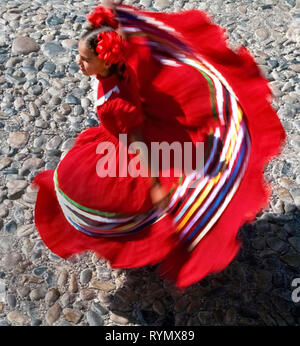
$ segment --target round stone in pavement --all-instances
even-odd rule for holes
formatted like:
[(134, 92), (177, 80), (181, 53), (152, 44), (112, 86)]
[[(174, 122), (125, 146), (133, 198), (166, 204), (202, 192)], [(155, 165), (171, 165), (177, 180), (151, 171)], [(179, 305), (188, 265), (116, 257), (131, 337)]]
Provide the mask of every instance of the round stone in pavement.
[(168, 0), (155, 0), (154, 5), (155, 8), (159, 10), (162, 10), (168, 7), (169, 5), (170, 7), (170, 1)]
[(81, 284), (85, 284), (89, 283), (90, 279), (91, 281), (92, 275), (93, 273), (91, 269), (87, 269), (83, 270), (80, 274), (80, 282)]
[(2, 266), (8, 270), (13, 269), (22, 259), (22, 255), (18, 253), (14, 252), (6, 254), (2, 258), (0, 264)]
[(119, 324), (124, 325), (128, 323), (129, 322), (127, 317), (120, 315), (122, 314), (112, 312), (111, 311), (110, 316), (111, 321), (119, 325)]
[(61, 313), (61, 308), (59, 304), (57, 303), (56, 303), (46, 312), (45, 317), (46, 322), (48, 325), (52, 325), (59, 317)]
[(9, 221), (5, 226), (5, 228), (4, 226), (6, 232), (10, 233), (14, 233), (16, 231), (17, 227), (17, 225), (15, 221), (13, 220)]
[(12, 323), (13, 325), (17, 325), (21, 326), (25, 325), (29, 323), (29, 318), (25, 315), (22, 313), (18, 311), (12, 311), (8, 313), (7, 317), (8, 321)]
[(59, 55), (65, 52), (65, 50), (61, 45), (60, 43), (54, 42), (48, 42), (44, 44), (42, 48), (43, 52), (47, 57), (51, 58), (55, 56)]
[(56, 26), (64, 23), (64, 20), (61, 18), (55, 15), (53, 15), (49, 16), (46, 20), (46, 24), (51, 27), (56, 27)]
[(86, 315), (87, 321), (90, 326), (102, 326), (104, 323), (103, 319), (97, 313), (93, 311), (88, 311)]
[(39, 46), (35, 41), (35, 40), (29, 37), (18, 37), (16, 38), (15, 38), (12, 44), (12, 53), (15, 54), (28, 54), (32, 52), (35, 52), (39, 50)]
[(20, 148), (24, 147), (28, 140), (28, 133), (26, 132), (11, 132), (10, 131), (9, 136), (7, 141), (10, 146), (14, 148)]

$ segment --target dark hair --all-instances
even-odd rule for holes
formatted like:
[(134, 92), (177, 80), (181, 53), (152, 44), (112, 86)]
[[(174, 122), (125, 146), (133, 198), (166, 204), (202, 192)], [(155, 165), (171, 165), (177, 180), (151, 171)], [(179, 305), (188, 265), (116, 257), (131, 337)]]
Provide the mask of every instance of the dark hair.
[[(91, 28), (87, 29), (87, 30), (80, 38), (80, 40), (82, 40), (87, 44), (88, 48), (92, 50), (95, 55), (97, 55), (96, 49), (97, 45), (95, 40), (100, 32), (109, 32), (114, 31), (111, 27), (105, 26), (100, 26), (102, 27)], [(117, 64), (112, 64), (110, 68), (110, 72), (117, 75), (120, 80), (124, 80), (125, 76), (126, 67), (124, 63), (115, 63)]]

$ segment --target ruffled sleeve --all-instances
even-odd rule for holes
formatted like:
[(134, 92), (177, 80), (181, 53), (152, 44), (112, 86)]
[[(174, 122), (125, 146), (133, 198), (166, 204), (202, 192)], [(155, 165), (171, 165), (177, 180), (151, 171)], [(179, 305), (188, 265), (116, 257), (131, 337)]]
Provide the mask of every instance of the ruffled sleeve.
[(122, 133), (131, 133), (135, 131), (143, 122), (143, 117), (140, 103), (137, 99), (135, 103), (132, 100), (128, 99), (121, 95), (116, 94), (111, 96), (109, 100), (102, 106), (98, 108), (98, 114), (101, 121), (104, 126), (111, 132), (115, 134)]
[(104, 79), (103, 92), (99, 92), (104, 95), (102, 100), (97, 108), (97, 112), (101, 123), (111, 132), (116, 135), (120, 133), (133, 133), (142, 123), (144, 118), (142, 110), (141, 101), (139, 90), (139, 84), (136, 75), (130, 66), (126, 66), (126, 72), (124, 80), (120, 81), (116, 78)]

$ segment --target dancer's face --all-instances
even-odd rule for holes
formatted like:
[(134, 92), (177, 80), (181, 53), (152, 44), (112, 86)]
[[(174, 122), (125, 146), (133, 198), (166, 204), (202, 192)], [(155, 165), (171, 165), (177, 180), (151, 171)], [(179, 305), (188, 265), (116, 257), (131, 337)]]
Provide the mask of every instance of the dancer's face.
[(110, 66), (112, 65), (106, 64), (104, 60), (98, 58), (96, 54), (88, 47), (85, 41), (81, 40), (80, 40), (78, 44), (78, 49), (79, 57), (77, 61), (78, 64), (83, 74), (87, 76), (95, 75), (99, 75), (102, 77), (107, 77), (110, 73)]

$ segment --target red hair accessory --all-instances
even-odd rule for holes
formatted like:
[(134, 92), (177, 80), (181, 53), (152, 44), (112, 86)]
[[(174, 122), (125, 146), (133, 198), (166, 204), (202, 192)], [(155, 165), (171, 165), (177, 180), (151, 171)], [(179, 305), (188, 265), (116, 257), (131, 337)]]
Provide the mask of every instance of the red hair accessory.
[(110, 8), (108, 8), (101, 6), (96, 6), (98, 7), (94, 8), (93, 12), (86, 15), (87, 20), (92, 23), (94, 27), (107, 26), (111, 27), (114, 29), (118, 28), (118, 23), (113, 12)]
[(106, 63), (111, 64), (115, 64), (120, 62), (124, 60), (124, 57), (122, 51), (123, 46), (123, 42), (122, 37), (113, 31), (110, 32), (100, 32), (95, 40), (97, 44), (96, 51), (98, 54), (98, 58), (99, 58), (105, 61)]

